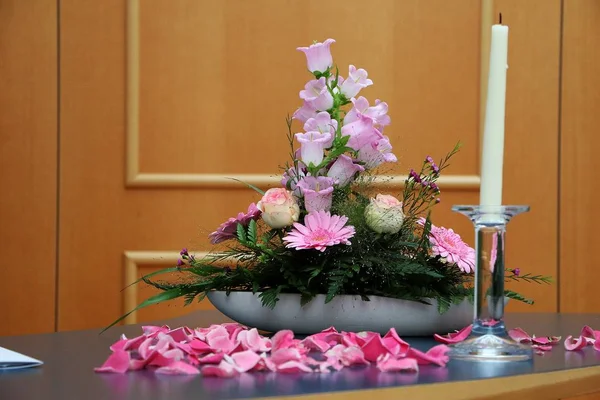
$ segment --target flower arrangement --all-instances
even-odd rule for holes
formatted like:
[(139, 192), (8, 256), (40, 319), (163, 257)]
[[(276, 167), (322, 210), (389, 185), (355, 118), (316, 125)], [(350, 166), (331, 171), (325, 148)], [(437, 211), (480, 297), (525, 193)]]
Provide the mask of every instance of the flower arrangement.
[[(376, 169), (385, 163), (398, 162), (389, 139), (383, 132), (391, 123), (387, 103), (377, 100), (372, 106), (365, 97), (358, 96), (361, 90), (373, 84), (366, 71), (350, 64), (347, 78), (342, 77), (333, 63), (330, 47), (336, 41), (328, 40), (297, 49), (306, 55), (308, 69), (313, 77), (299, 94), (303, 103), (287, 122), (292, 161), (283, 168), (281, 186), (264, 191), (249, 184), (260, 196), (259, 202), (250, 204), (247, 210), (226, 221), (209, 235), (211, 243), (222, 248), (199, 260), (184, 248), (176, 266), (140, 278), (162, 292), (140, 304), (136, 309), (183, 296), (186, 305), (212, 291), (251, 291), (258, 294), (264, 307), (275, 307), (280, 293), (299, 293), (303, 305), (319, 294), (325, 294), (327, 303), (339, 294), (359, 295), (366, 302), (370, 296), (381, 296), (427, 303), (435, 298), (440, 313), (474, 295), (472, 284), (476, 253), (454, 230), (434, 225), (431, 220), (432, 209), (440, 202), (440, 189), (437, 182), (450, 160), (459, 151), (460, 143), (438, 162), (428, 155), (418, 170), (410, 170), (402, 191), (396, 195), (377, 193)], [(550, 277), (521, 273), (519, 269), (506, 269), (506, 279), (540, 283), (550, 283)], [(165, 272), (180, 277), (176, 282), (165, 282), (154, 277)], [(532, 300), (512, 291), (505, 291), (507, 297), (532, 304)], [(293, 123), (300, 123), (304, 130), (294, 134)], [(230, 266), (221, 265), (226, 260)]]

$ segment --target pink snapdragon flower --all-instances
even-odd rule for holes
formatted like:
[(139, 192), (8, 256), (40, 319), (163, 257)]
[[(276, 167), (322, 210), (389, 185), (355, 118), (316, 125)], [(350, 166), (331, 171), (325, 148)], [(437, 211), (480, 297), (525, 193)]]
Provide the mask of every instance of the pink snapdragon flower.
[(325, 78), (321, 77), (320, 79), (310, 81), (306, 84), (304, 89), (299, 94), (300, 98), (306, 101), (310, 107), (320, 111), (324, 111), (333, 108), (334, 100), (327, 87)]
[(357, 120), (351, 123), (344, 125), (341, 129), (342, 136), (351, 136), (347, 144), (347, 145), (357, 151), (363, 147), (384, 138), (384, 136), (373, 126), (373, 119), (363, 115), (359, 115)]
[(328, 247), (340, 244), (351, 245), (349, 239), (354, 236), (355, 230), (353, 226), (346, 226), (348, 218), (344, 216), (332, 215), (328, 212), (324, 211), (311, 212), (305, 217), (304, 224), (295, 223), (291, 232), (282, 239), (287, 243), (286, 247), (300, 250), (305, 249), (315, 249), (323, 252)]
[(387, 103), (381, 102), (378, 98), (375, 102), (375, 106), (371, 107), (368, 100), (362, 96), (357, 99), (351, 99), (354, 106), (346, 115), (344, 119), (344, 124), (348, 124), (356, 121), (359, 119), (359, 115), (363, 115), (372, 118), (374, 122), (374, 126), (377, 128), (389, 125), (392, 122), (388, 114), (387, 116), (388, 108)]
[(342, 154), (336, 160), (331, 166), (327, 172), (327, 176), (333, 178), (335, 183), (336, 184), (341, 187), (348, 185), (352, 180), (356, 173), (362, 172), (366, 169), (362, 166), (353, 162), (353, 161), (349, 156)]
[(250, 203), (247, 213), (238, 213), (237, 217), (230, 218), (219, 226), (216, 231), (210, 234), (209, 238), (212, 244), (217, 244), (236, 237), (237, 225), (240, 224), (247, 227), (251, 220), (257, 220), (261, 214), (261, 210), (257, 208), (256, 203)]
[(357, 158), (360, 161), (364, 163), (365, 168), (370, 169), (375, 168), (385, 162), (397, 162), (397, 157), (392, 152), (392, 147), (388, 137), (384, 136), (383, 138), (372, 142), (364, 146), (359, 150)]
[(292, 117), (294, 119), (298, 120), (302, 122), (305, 122), (312, 118), (316, 118), (318, 111), (313, 107), (306, 101), (304, 101), (303, 105), (295, 111)]
[(366, 70), (362, 69), (358, 69), (353, 65), (349, 65), (349, 77), (341, 84), (340, 89), (341, 93), (345, 95), (348, 98), (352, 98), (356, 96), (360, 91), (360, 90), (373, 84), (372, 80), (367, 78), (368, 74)]
[(300, 154), (302, 162), (307, 165), (312, 164), (316, 166), (322, 162), (324, 157), (324, 151), (328, 143), (331, 143), (332, 136), (329, 132), (321, 133), (317, 131), (311, 131), (304, 133), (297, 133), (295, 136), (297, 140), (301, 143)]
[(332, 204), (334, 178), (319, 176), (320, 177), (306, 176), (299, 181), (297, 185), (301, 190), (304, 197), (305, 207), (308, 212), (321, 211), (329, 211)]
[(330, 38), (321, 43), (317, 43), (313, 44), (308, 47), (298, 47), (297, 50), (303, 52), (306, 56), (308, 70), (313, 73), (317, 71), (324, 72), (333, 65), (333, 61), (330, 49), (331, 44), (335, 43), (335, 40)]
[(325, 111), (318, 113), (315, 117), (307, 120), (304, 125), (304, 130), (307, 132), (316, 131), (322, 134), (329, 133), (331, 134), (331, 138), (329, 142), (325, 144), (325, 148), (329, 148), (334, 140), (335, 134), (338, 127), (338, 120), (332, 119), (329, 113)]
[(461, 239), (460, 235), (456, 233), (451, 229), (447, 229), (443, 227), (439, 227), (432, 225), (429, 239), (432, 246), (432, 255), (440, 257), (444, 262), (456, 265), (462, 271), (466, 273), (474, 272), (475, 266), (475, 250), (469, 246)]

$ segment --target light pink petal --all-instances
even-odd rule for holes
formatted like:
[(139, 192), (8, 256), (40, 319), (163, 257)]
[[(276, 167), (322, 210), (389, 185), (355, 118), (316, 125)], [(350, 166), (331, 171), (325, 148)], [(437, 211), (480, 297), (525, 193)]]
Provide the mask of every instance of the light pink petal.
[(210, 346), (210, 341), (215, 339), (219, 337), (226, 337), (228, 340), (230, 336), (228, 331), (222, 326), (218, 325), (215, 325), (211, 326), (210, 330), (206, 335), (206, 340), (209, 344)]
[(447, 353), (449, 350), (448, 346), (442, 344), (433, 347), (424, 353), (414, 348), (409, 348), (407, 355), (408, 357), (415, 358), (419, 364), (435, 364), (444, 367), (449, 360)]
[(216, 364), (220, 363), (223, 359), (225, 354), (221, 353), (212, 353), (205, 356), (201, 357), (198, 358), (198, 362), (202, 364)]
[(434, 334), (434, 339), (439, 342), (447, 344), (457, 343), (463, 341), (468, 338), (471, 333), (472, 329), (472, 325), (469, 325), (457, 332), (447, 334), (443, 336), (438, 334)]
[(532, 347), (532, 349), (539, 351), (544, 352), (552, 350), (553, 346), (549, 344), (533, 344)]
[(526, 332), (523, 329), (519, 328), (515, 328), (508, 331), (509, 336), (514, 340), (519, 343), (528, 343), (532, 342), (532, 337)]
[(317, 350), (322, 353), (326, 352), (330, 347), (330, 345), (326, 342), (318, 338), (314, 335), (306, 338), (302, 341), (302, 343), (306, 348), (311, 349)]
[(587, 346), (587, 341), (585, 337), (581, 336), (577, 338), (573, 338), (572, 336), (568, 336), (565, 340), (564, 343), (565, 349), (569, 351), (573, 351), (580, 350)]
[(591, 327), (586, 325), (582, 329), (580, 336), (584, 338), (585, 338), (587, 344), (593, 344), (596, 340), (597, 339), (596, 335), (596, 331), (594, 331)]
[(363, 365), (367, 365), (370, 363), (365, 358), (363, 351), (359, 347), (354, 346), (348, 347), (343, 350), (341, 356), (340, 360), (344, 366)]
[(277, 366), (277, 372), (286, 373), (311, 372), (312, 372), (312, 369), (308, 366), (298, 361), (292, 361), (294, 360), (283, 363)]
[(173, 338), (163, 333), (158, 333), (157, 337), (158, 339), (155, 345), (155, 350), (160, 353), (161, 353), (168, 350), (173, 347), (175, 342)]
[(271, 340), (272, 346), (272, 351), (275, 351), (281, 348), (288, 348), (292, 346), (294, 342), (294, 333), (290, 330), (281, 330), (274, 335)]
[(228, 354), (232, 352), (237, 345), (227, 336), (222, 336), (210, 337), (207, 335), (208, 346), (209, 345), (213, 351), (218, 352), (222, 352)]
[(196, 353), (200, 354), (201, 353), (212, 352), (211, 348), (208, 344), (203, 341), (197, 339), (193, 339), (189, 344), (191, 350)]
[(364, 343), (364, 339), (360, 338), (360, 345), (358, 342), (356, 337), (356, 333), (343, 333), (342, 336), (342, 344), (349, 347), (352, 346), (356, 346), (360, 347)]
[(392, 355), (397, 356), (405, 356), (407, 353), (409, 348), (409, 344), (400, 338), (397, 333), (393, 326), (385, 335), (382, 340), (384, 345)]
[(361, 348), (364, 354), (366, 360), (371, 361), (376, 361), (379, 357), (383, 355), (388, 354), (388, 349), (384, 344), (381, 337), (378, 335), (371, 337)]
[(417, 361), (413, 358), (405, 358), (397, 359), (393, 357), (389, 354), (385, 356), (377, 362), (377, 368), (383, 372), (418, 372), (419, 369)]
[(123, 335), (121, 339), (116, 342), (112, 345), (110, 346), (110, 350), (113, 352), (119, 350), (123, 350), (125, 345), (128, 341), (128, 339)]
[(239, 372), (246, 372), (252, 369), (257, 365), (261, 358), (260, 356), (253, 351), (249, 350), (239, 352), (231, 355), (231, 357), (235, 363)]
[(193, 333), (193, 331), (189, 329), (190, 328), (184, 326), (170, 331), (166, 332), (166, 334), (172, 337), (175, 341), (180, 342), (188, 341), (191, 337)]
[(239, 373), (234, 367), (234, 366), (222, 360), (219, 365), (206, 365), (202, 367), (201, 372), (203, 376), (212, 376), (226, 378), (230, 378), (238, 375)]
[(127, 340), (125, 344), (123, 345), (122, 349), (125, 350), (137, 350), (139, 347), (147, 338), (144, 334), (135, 338)]
[(184, 352), (184, 353), (189, 354), (195, 353), (191, 348), (189, 344), (187, 343), (185, 343), (175, 342), (175, 347), (179, 349)]
[(164, 333), (170, 330), (169, 326), (165, 325), (164, 325), (160, 327), (158, 326), (142, 326), (143, 334), (146, 336), (156, 336), (160, 331), (160, 333)]
[(125, 373), (129, 369), (130, 359), (130, 355), (127, 351), (119, 350), (110, 355), (102, 366), (94, 369), (97, 372), (104, 372)]
[(273, 363), (271, 359), (266, 357), (266, 353), (265, 355), (264, 352), (261, 358), (256, 366), (256, 371), (260, 371), (267, 370), (272, 372), (276, 372), (277, 368), (277, 364)]
[(593, 346), (593, 347), (596, 351), (600, 351), (600, 340), (596, 340)]
[(148, 360), (140, 359), (130, 359), (129, 368), (130, 371), (140, 370), (144, 368), (145, 368), (148, 363)]
[(199, 369), (193, 366), (182, 361), (178, 361), (170, 364), (170, 365), (159, 368), (154, 372), (158, 374), (169, 375), (196, 375), (200, 374)]
[(148, 359), (152, 356), (153, 356), (156, 351), (154, 349), (150, 349), (155, 340), (156, 339), (150, 338), (148, 338), (139, 346), (138, 350), (138, 354), (144, 359)]
[(303, 356), (298, 349), (294, 348), (286, 348), (282, 349), (279, 349), (271, 353), (270, 359), (275, 365), (279, 365), (292, 360), (298, 361), (302, 359)]

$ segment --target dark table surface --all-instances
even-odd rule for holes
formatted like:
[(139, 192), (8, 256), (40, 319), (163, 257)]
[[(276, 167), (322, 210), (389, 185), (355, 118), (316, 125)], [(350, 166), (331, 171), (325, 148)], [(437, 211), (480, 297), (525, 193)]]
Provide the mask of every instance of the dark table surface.
[[(566, 352), (562, 344), (543, 356), (536, 355), (532, 361), (505, 363), (473, 363), (453, 360), (444, 368), (433, 366), (423, 366), (418, 374), (384, 373), (372, 367), (351, 368), (328, 374), (301, 374), (247, 373), (233, 379), (205, 378), (198, 376), (159, 376), (150, 371), (140, 371), (123, 374), (94, 373), (93, 368), (102, 365), (110, 353), (109, 347), (124, 332), (129, 338), (141, 334), (140, 324), (113, 328), (99, 336), (99, 330), (78, 331), (39, 335), (0, 337), (0, 346), (40, 359), (46, 363), (41, 367), (25, 370), (0, 372), (0, 399), (83, 399), (87, 400), (106, 399), (204, 399), (245, 398), (304, 394), (369, 389), (384, 387), (460, 381), (553, 371), (600, 365), (600, 353), (589, 346), (584, 351)], [(600, 314), (515, 314), (506, 316), (507, 326), (520, 327), (537, 336), (563, 335), (563, 339), (569, 335), (578, 336), (582, 327), (587, 325), (600, 330)], [(200, 327), (230, 321), (217, 311), (202, 311), (165, 322), (172, 328), (180, 326)], [(432, 338), (403, 338), (420, 350), (426, 350), (436, 344)]]

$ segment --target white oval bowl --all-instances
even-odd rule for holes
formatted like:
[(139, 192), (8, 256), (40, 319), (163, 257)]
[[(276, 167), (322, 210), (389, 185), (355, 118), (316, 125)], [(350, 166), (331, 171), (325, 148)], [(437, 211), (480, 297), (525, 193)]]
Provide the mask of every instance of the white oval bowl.
[(369, 296), (370, 301), (363, 301), (360, 296), (350, 295), (337, 296), (330, 302), (325, 304), (325, 295), (318, 295), (309, 303), (301, 307), (299, 294), (279, 294), (279, 300), (274, 309), (263, 307), (257, 293), (245, 292), (231, 292), (229, 296), (223, 291), (213, 291), (208, 293), (208, 298), (218, 310), (233, 320), (247, 326), (270, 332), (288, 329), (298, 334), (313, 334), (332, 326), (339, 330), (356, 332), (365, 331), (372, 331), (384, 334), (393, 326), (400, 336), (429, 336), (435, 333), (443, 334), (461, 329), (473, 322), (473, 306), (467, 299), (458, 305), (453, 306), (445, 313), (440, 315), (437, 310), (437, 302), (433, 299), (430, 305), (404, 300), (375, 296)]

